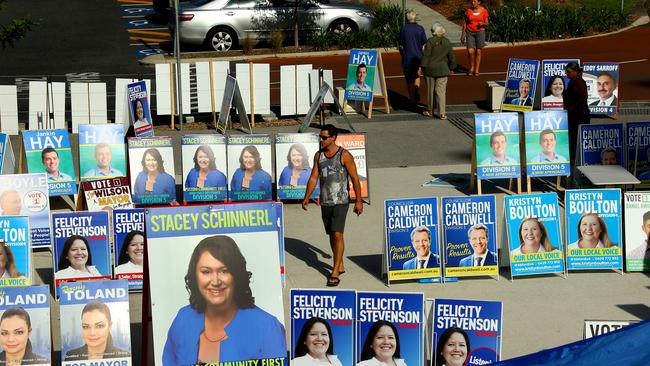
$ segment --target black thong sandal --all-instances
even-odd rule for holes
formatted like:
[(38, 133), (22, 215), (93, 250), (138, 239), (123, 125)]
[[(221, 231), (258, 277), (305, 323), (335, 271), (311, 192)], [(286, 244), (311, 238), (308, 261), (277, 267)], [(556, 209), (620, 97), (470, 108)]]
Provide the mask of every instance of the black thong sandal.
[(339, 285), (340, 281), (341, 280), (337, 277), (329, 276), (331, 277), (328, 277), (326, 285), (328, 287), (335, 287)]

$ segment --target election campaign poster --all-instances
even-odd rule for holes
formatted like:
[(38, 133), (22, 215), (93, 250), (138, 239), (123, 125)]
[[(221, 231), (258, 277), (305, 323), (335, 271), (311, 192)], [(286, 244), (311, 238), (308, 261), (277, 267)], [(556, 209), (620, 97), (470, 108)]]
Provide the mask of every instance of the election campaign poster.
[(130, 108), (130, 122), (134, 127), (135, 136), (139, 137), (154, 136), (154, 131), (147, 91), (146, 82), (142, 79), (141, 81), (127, 84), (127, 95)]
[(528, 112), (532, 111), (535, 99), (535, 94), (540, 63), (538, 60), (513, 59), (511, 58), (508, 63), (507, 77), (502, 106), (502, 111), (509, 111)]
[(625, 220), (624, 224), (625, 236), (625, 267), (627, 272), (643, 272), (650, 271), (650, 246), (648, 246), (648, 238), (650, 235), (650, 192), (625, 192), (624, 199)]
[(0, 217), (7, 216), (19, 216), (24, 215), (29, 217), (29, 224), (31, 231), (31, 244), (33, 248), (42, 247), (48, 247), (51, 245), (50, 214), (50, 209), (48, 195), (48, 185), (47, 178), (45, 173), (32, 173), (30, 174), (20, 174), (0, 175)]
[(113, 223), (113, 255), (114, 275), (115, 279), (121, 279), (128, 280), (129, 290), (141, 290), (143, 285), (143, 266), (145, 258), (145, 247), (146, 243), (145, 230), (145, 214), (144, 209), (117, 209), (112, 211)]
[(121, 208), (130, 208), (134, 207), (131, 196), (130, 183), (128, 177), (117, 177), (113, 178), (87, 181), (82, 182), (83, 189), (87, 205), (89, 211), (109, 210)]
[(621, 205), (621, 189), (586, 189), (582, 190), (566, 190), (565, 207), (567, 242), (567, 270), (593, 269), (622, 269), (622, 239), (621, 222), (622, 218)]
[(174, 155), (172, 141), (172, 137), (159, 137), (137, 138), (128, 138), (129, 156), (129, 168), (131, 181), (132, 197), (134, 203), (143, 205), (164, 204), (171, 203), (176, 201), (176, 189)]
[(445, 269), (445, 277), (452, 277), (487, 275), (498, 275), (498, 265), (496, 213), (496, 197), (492, 195), (482, 195), (478, 196), (455, 196), (442, 198), (443, 238), (443, 245)]
[[(151, 208), (146, 210), (146, 227), (152, 308), (155, 365), (183, 365), (196, 363), (198, 345), (210, 312), (232, 312), (237, 313), (228, 326), (228, 340), (221, 343), (218, 362), (258, 362), (262, 364), (287, 364), (282, 287), (281, 283), (276, 209), (273, 201), (231, 205), (188, 206), (169, 208)], [(211, 278), (219, 278), (220, 286), (207, 286)], [(212, 339), (218, 339), (219, 333), (207, 334)], [(207, 363), (217, 362), (211, 359), (202, 359)], [(231, 283), (236, 283), (237, 287), (231, 288)], [(200, 276), (197, 268), (201, 268)]]
[(272, 165), (271, 135), (230, 135), (228, 138), (228, 178), (230, 183), (229, 187), (228, 196), (231, 201), (239, 201), (272, 200)]
[(639, 179), (639, 180), (646, 181), (650, 180), (650, 121), (644, 122), (626, 122), (627, 154), (627, 169)]
[(584, 325), (584, 338), (582, 339), (587, 339), (605, 334), (618, 330), (628, 325), (638, 323), (638, 321), (634, 321), (600, 320), (585, 320)]
[(399, 280), (429, 278), (439, 278), (441, 274), (441, 265), (438, 235), (438, 222), (437, 197), (422, 198), (386, 200), (384, 205), (385, 219), (385, 237), (388, 256), (388, 272), (389, 280)]
[[(52, 365), (51, 350), (49, 287), (48, 285), (17, 287), (8, 287), (0, 288), (0, 320), (0, 326), (3, 330), (7, 329), (7, 335), (3, 334), (3, 340), (0, 344), (0, 353), (4, 356), (0, 362), (4, 365), (11, 365), (5, 360), (17, 360), (16, 364), (25, 365), (48, 366)], [(4, 341), (5, 336), (9, 339)], [(25, 343), (25, 348), (21, 347)]]
[[(352, 290), (321, 290), (293, 289), (290, 291), (291, 305), (290, 317), (291, 321), (291, 364), (295, 366), (306, 366), (314, 363), (315, 358), (325, 353), (330, 365), (355, 365), (354, 343), (354, 336), (356, 315), (355, 310), (356, 292)], [(316, 333), (317, 337), (309, 336)]]
[[(503, 326), (502, 321), (503, 316), (502, 303), (496, 301), (435, 299), (433, 312), (432, 343), (431, 349), (433, 353), (431, 358), (435, 365), (450, 364), (481, 366), (498, 362), (501, 354), (501, 343)], [(465, 343), (467, 347), (457, 347), (457, 352), (451, 352), (444, 346), (450, 343), (458, 344)]]
[[(353, 158), (356, 166), (361, 188), (361, 195), (363, 199), (369, 199), (369, 173), (367, 165), (367, 154), (366, 149), (367, 141), (367, 137), (365, 133), (358, 134), (346, 134), (338, 135), (336, 141), (335, 141), (337, 145), (349, 151)], [(353, 187), (352, 180), (349, 180), (349, 197), (353, 201), (356, 197)]]
[(557, 193), (540, 193), (505, 197), (505, 212), (507, 228), (511, 270), (512, 276), (528, 275), (565, 272), (558, 200)]
[(69, 137), (67, 130), (34, 130), (32, 131), (23, 131), (23, 140), (26, 159), (29, 173), (36, 173), (45, 172), (47, 175), (50, 196), (59, 196), (77, 193), (77, 188), (74, 165)]
[(90, 180), (126, 176), (126, 155), (124, 141), (124, 127), (120, 124), (105, 124), (101, 125), (93, 124), (80, 124), (78, 136), (79, 140), (79, 160), (81, 180)]
[[(275, 139), (275, 144), (277, 191), (278, 200), (292, 200), (303, 199), (305, 194), (307, 184), (313, 169), (318, 169), (318, 166), (312, 166), (314, 162), (314, 156), (320, 150), (318, 133), (290, 133), (285, 134), (276, 134)], [(315, 199), (319, 197), (319, 183), (318, 184), (309, 198)]]
[(624, 133), (624, 126), (620, 123), (613, 123), (611, 124), (594, 124), (580, 125), (579, 129), (581, 156), (582, 165), (619, 165), (625, 167)]
[(7, 140), (8, 142), (7, 135), (4, 133), (0, 133), (0, 174), (4, 173), (4, 164), (5, 156), (6, 158), (5, 152), (7, 145)]
[[(357, 319), (356, 323), (357, 339), (356, 347), (357, 363), (377, 358), (380, 362), (384, 358), (390, 357), (402, 360), (396, 364), (417, 365), (423, 365), (424, 347), (423, 343), (424, 327), (424, 297), (422, 293), (378, 292), (357, 292)], [(387, 346), (382, 354), (376, 354), (372, 346), (375, 339), (383, 336), (385, 340), (394, 337), (395, 343)], [(397, 352), (397, 346), (399, 346), (399, 356)]]
[(182, 152), (183, 182), (183, 197), (185, 202), (216, 201), (225, 201), (227, 198), (227, 176), (226, 137), (218, 134), (210, 135), (184, 135), (181, 139)]
[(509, 178), (517, 178), (521, 176), (520, 152), (519, 142), (520, 144), (519, 125), (518, 114), (514, 112), (508, 112), (506, 113), (478, 113), (474, 115), (475, 123), (475, 142), (476, 146), (477, 178), (482, 179)]
[(619, 98), (620, 91), (619, 84), (620, 79), (619, 64), (610, 62), (585, 62), (583, 65), (583, 78), (587, 85), (589, 110), (592, 115), (606, 115), (618, 118)]
[(28, 286), (32, 284), (31, 255), (32, 253), (30, 243), (29, 216), (6, 216), (0, 218), (0, 253), (5, 258), (2, 264), (2, 275), (0, 275), (0, 287), (9, 287)]
[(345, 100), (371, 101), (373, 95), (375, 76), (378, 55), (377, 50), (355, 49), (351, 49), (347, 70), (345, 94)]
[(532, 177), (555, 176), (569, 176), (570, 172), (568, 122), (566, 111), (536, 111), (524, 113), (525, 128), (527, 177)]
[(541, 110), (564, 110), (563, 99), (563, 91), (567, 88), (569, 81), (568, 77), (566, 77), (565, 68), (568, 63), (573, 62), (580, 63), (579, 59), (552, 59), (548, 60), (542, 60), (542, 89), (543, 93), (541, 101)]
[(79, 281), (101, 279), (110, 279), (112, 274), (111, 267), (109, 239), (110, 241), (109, 218), (107, 211), (90, 212), (81, 211), (77, 212), (52, 213), (53, 241), (53, 263), (55, 285), (58, 291), (61, 281)]
[(76, 282), (65, 282), (61, 284), (60, 313), (61, 358), (63, 366), (74, 366), (113, 365), (128, 366), (132, 365), (128, 285), (126, 280), (106, 280), (102, 281)]
[(277, 228), (279, 247), (279, 257), (281, 269), (281, 279), (283, 287), (284, 287), (286, 283), (285, 281), (286, 277), (285, 272), (285, 259), (284, 250), (285, 246), (284, 237), (284, 220), (283, 203), (278, 201), (275, 205), (276, 209), (277, 221)]

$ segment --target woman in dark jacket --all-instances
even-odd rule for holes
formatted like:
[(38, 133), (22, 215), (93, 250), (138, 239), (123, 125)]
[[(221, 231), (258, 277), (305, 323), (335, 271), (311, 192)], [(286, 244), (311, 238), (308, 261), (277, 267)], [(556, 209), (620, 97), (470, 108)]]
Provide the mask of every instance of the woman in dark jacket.
[(587, 101), (588, 97), (587, 85), (585, 81), (582, 77), (582, 67), (576, 62), (570, 62), (565, 67), (566, 76), (569, 78), (569, 83), (563, 93), (563, 100), (564, 108), (567, 112), (568, 116), (570, 157), (572, 162), (574, 161), (576, 152), (576, 146), (578, 135), (578, 128), (579, 124), (590, 124), (590, 114)]
[(440, 119), (446, 119), (446, 89), (448, 76), (456, 66), (456, 63), (450, 41), (444, 35), (447, 31), (438, 23), (434, 23), (431, 31), (433, 35), (426, 43), (421, 64), (422, 71), (427, 80), (428, 100), (428, 109), (423, 113), (427, 116), (434, 116), (433, 111), (437, 100), (439, 115)]

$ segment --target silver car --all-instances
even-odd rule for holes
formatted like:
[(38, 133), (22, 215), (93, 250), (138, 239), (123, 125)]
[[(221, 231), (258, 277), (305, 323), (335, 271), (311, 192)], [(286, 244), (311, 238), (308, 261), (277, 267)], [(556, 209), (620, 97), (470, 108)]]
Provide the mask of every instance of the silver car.
[[(184, 43), (199, 45), (218, 51), (226, 51), (241, 45), (247, 36), (256, 41), (267, 38), (271, 31), (278, 30), (289, 32), (294, 28), (294, 19), (298, 19), (299, 29), (302, 35), (321, 29), (341, 33), (359, 29), (370, 30), (374, 17), (373, 12), (367, 6), (339, 0), (192, 0), (189, 4), (180, 6), (179, 13), (180, 41)], [(174, 28), (173, 14), (169, 27)]]

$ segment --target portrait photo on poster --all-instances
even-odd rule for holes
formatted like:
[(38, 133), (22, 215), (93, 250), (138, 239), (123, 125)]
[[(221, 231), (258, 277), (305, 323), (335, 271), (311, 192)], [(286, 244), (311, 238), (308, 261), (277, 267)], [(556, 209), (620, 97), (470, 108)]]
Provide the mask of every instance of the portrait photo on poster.
[(134, 204), (155, 204), (168, 203), (176, 201), (176, 189), (174, 155), (173, 149), (170, 137), (143, 138), (129, 138), (129, 153), (131, 184)]
[(79, 170), (81, 174), (81, 180), (89, 180), (125, 176), (126, 172), (126, 153), (124, 141), (124, 127), (120, 124), (109, 124), (99, 125), (81, 124), (79, 127)]
[(272, 198), (272, 162), (271, 139), (270, 135), (253, 135), (245, 137), (231, 136), (228, 137), (228, 160), (229, 198), (236, 201), (255, 200), (268, 200)]
[(183, 195), (185, 201), (224, 201), (227, 197), (227, 191), (228, 183), (226, 174), (227, 172), (227, 158), (226, 137), (218, 135), (187, 135), (182, 137), (181, 143), (182, 147), (183, 186), (184, 188)]

